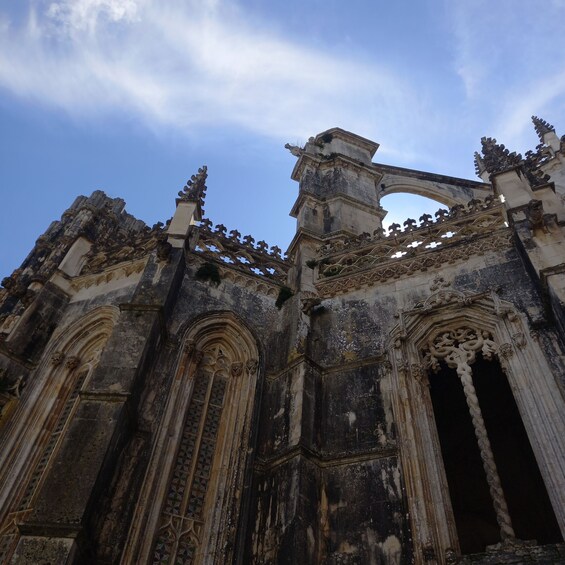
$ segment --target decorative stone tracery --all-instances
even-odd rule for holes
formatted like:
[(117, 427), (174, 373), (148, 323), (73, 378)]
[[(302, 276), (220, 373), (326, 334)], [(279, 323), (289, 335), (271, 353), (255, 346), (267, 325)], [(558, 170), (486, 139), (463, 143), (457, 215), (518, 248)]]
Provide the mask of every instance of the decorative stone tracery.
[(199, 321), (185, 334), (167, 405), (155, 442), (154, 450), (136, 512), (146, 517), (133, 525), (124, 555), (125, 562), (175, 563), (183, 564), (231, 562), (237, 528), (236, 517), (240, 502), (257, 378), (258, 353), (255, 341), (244, 327), (230, 314), (216, 314)]
[[(0, 516), (0, 563), (8, 562), (20, 536), (16, 523), (22, 522), (29, 515), (44, 478), (62, 441), (72, 415), (76, 409), (81, 391), (98, 363), (100, 355), (118, 317), (118, 309), (113, 307), (101, 307), (90, 312), (69, 326), (62, 328), (54, 335), (41, 363), (29, 383), (17, 409), (10, 417), (10, 431), (0, 453), (0, 506), (4, 511)], [(29, 421), (36, 421), (36, 426), (29, 427)]]
[(484, 359), (491, 360), (497, 348), (489, 331), (477, 330), (467, 327), (462, 327), (440, 333), (428, 341), (424, 356), (426, 367), (437, 372), (440, 367), (440, 361), (444, 361), (448, 367), (456, 369), (457, 375), (461, 381), (478, 443), (481, 457), (501, 533), (502, 540), (515, 538), (507, 505), (480, 407), (473, 381), (471, 365), (475, 360), (478, 353), (482, 353)]
[[(497, 356), (506, 375), (557, 518), (565, 535), (565, 495), (562, 479), (565, 474), (565, 439), (562, 432), (565, 427), (565, 405), (554, 376), (538, 344), (530, 335), (525, 322), (510, 303), (501, 300), (495, 292), (465, 293), (449, 288), (449, 284), (439, 284), (432, 295), (411, 309), (399, 312), (399, 322), (390, 335), (389, 348), (391, 364), (389, 374), (394, 416), (398, 426), (400, 452), (412, 525), (416, 563), (424, 563), (430, 547), (434, 547), (438, 563), (444, 563), (459, 545), (432, 407), (427, 381), (427, 372), (438, 368), (441, 362), (455, 369), (463, 385), (465, 397), (477, 438), (503, 542), (512, 541), (514, 535), (471, 377), (471, 366), (480, 353), (486, 360)], [(555, 421), (543, 417), (547, 413), (556, 414)]]

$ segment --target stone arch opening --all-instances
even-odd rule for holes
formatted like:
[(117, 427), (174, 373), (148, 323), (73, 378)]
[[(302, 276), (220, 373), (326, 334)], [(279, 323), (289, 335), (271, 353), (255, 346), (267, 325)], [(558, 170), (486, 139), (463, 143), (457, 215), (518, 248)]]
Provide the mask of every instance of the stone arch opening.
[(415, 219), (417, 222), (422, 215), (429, 214), (435, 221), (435, 213), (441, 208), (448, 208), (451, 204), (425, 196), (402, 191), (392, 193), (388, 193), (380, 199), (381, 206), (388, 212), (383, 221), (383, 226), (386, 230), (392, 223), (397, 223), (402, 226), (404, 221), (410, 218)]
[[(480, 353), (471, 366), (473, 383), (508, 513), (509, 521), (518, 540), (535, 540), (540, 544), (555, 543), (563, 540), (525, 428), (507, 379), (498, 360), (494, 358), (487, 360)], [(456, 370), (442, 361), (437, 372), (429, 372), (429, 390), (460, 547), (462, 555), (481, 552), (488, 546), (502, 541), (500, 526), (497, 519), (473, 421), (467, 405), (465, 392)]]
[[(464, 293), (450, 289), (449, 284), (439, 278), (432, 285), (433, 292), (425, 301), (399, 313), (399, 323), (391, 332), (390, 351), (390, 384), (392, 395), (392, 406), (401, 446), (400, 452), (410, 514), (416, 563), (424, 563), (431, 551), (435, 554), (439, 563), (445, 563), (461, 550), (429, 390), (428, 372), (435, 366), (431, 357), (437, 357), (437, 367), (443, 362), (457, 369), (457, 355), (461, 355), (467, 366), (464, 371), (473, 378), (470, 367), (478, 357), (497, 360), (505, 374), (533, 451), (563, 537), (565, 533), (565, 495), (561, 483), (565, 470), (565, 439), (562, 432), (565, 427), (565, 404), (556, 380), (535, 333), (530, 334), (525, 319), (516, 312), (511, 304), (502, 300), (494, 293)], [(471, 351), (450, 352), (446, 344), (433, 343), (452, 332), (473, 329), (476, 339), (470, 339)], [(511, 542), (515, 537), (504, 524), (505, 532), (500, 537)], [(499, 499), (495, 508), (498, 528), (501, 532)], [(435, 346), (435, 354), (429, 357), (430, 343)], [(495, 503), (489, 483), (489, 494)], [(478, 335), (483, 343), (477, 345)]]

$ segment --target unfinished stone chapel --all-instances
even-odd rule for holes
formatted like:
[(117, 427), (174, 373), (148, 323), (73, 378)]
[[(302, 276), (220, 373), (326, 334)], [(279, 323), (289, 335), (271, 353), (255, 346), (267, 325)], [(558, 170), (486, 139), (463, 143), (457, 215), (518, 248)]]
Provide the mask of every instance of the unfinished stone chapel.
[[(171, 202), (172, 220), (149, 227), (125, 211), (125, 202), (99, 191), (80, 197), (41, 235), (20, 268), (3, 280), (0, 292), (0, 562), (8, 564), (378, 564), (565, 563), (565, 141), (547, 121), (532, 117), (540, 145), (520, 156), (492, 138), (482, 138), (482, 152), (474, 155), (479, 182), (373, 162), (379, 144), (336, 127), (311, 138), (303, 147), (286, 145), (297, 160), (291, 176), (298, 184), (298, 195), (290, 213), (298, 223), (287, 253), (204, 218), (207, 169), (202, 167)], [(438, 212), (383, 229), (382, 197), (402, 191), (438, 200)]]

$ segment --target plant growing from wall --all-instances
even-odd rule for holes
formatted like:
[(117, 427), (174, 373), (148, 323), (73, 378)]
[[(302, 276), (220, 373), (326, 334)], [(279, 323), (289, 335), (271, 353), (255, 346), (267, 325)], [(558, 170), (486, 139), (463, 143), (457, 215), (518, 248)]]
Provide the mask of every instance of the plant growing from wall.
[(292, 291), (289, 287), (285, 286), (284, 286), (280, 288), (279, 293), (277, 299), (275, 303), (275, 306), (280, 310), (285, 302), (293, 296), (293, 292)]
[(219, 270), (217, 266), (214, 263), (204, 262), (195, 273), (195, 278), (201, 281), (208, 281), (212, 283), (216, 287), (220, 284), (221, 278)]

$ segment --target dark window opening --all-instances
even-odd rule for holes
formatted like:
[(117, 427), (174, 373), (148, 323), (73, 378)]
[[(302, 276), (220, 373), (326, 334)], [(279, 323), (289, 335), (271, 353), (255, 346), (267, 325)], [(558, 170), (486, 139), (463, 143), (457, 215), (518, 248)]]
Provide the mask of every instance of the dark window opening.
[[(554, 543), (562, 541), (560, 530), (520, 415), (506, 377), (497, 361), (485, 361), (479, 357), (472, 367), (474, 384), (516, 536), (523, 540), (535, 540), (540, 544)], [(443, 365), (437, 374), (430, 374), (430, 390), (441, 450), (462, 554), (482, 552), (487, 546), (500, 542), (500, 533), (475, 434), (462, 386), (455, 370)]]
[(462, 554), (476, 553), (484, 551), (486, 546), (500, 542), (500, 529), (498, 525), (477, 441), (461, 383), (454, 369), (450, 369), (443, 365), (437, 374), (430, 374), (430, 390), (436, 423), (460, 546)]
[(528, 437), (507, 379), (497, 361), (487, 361), (479, 359), (472, 365), (474, 384), (485, 423), (516, 537), (523, 540), (535, 540), (540, 544), (556, 543), (562, 541), (561, 533)]

